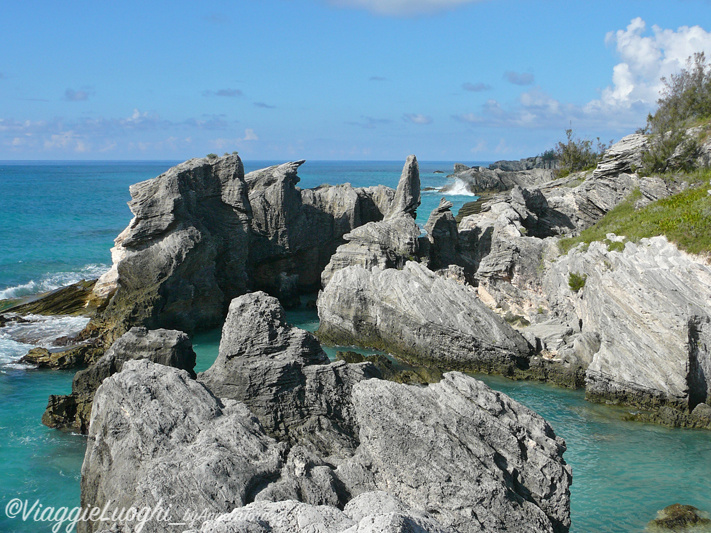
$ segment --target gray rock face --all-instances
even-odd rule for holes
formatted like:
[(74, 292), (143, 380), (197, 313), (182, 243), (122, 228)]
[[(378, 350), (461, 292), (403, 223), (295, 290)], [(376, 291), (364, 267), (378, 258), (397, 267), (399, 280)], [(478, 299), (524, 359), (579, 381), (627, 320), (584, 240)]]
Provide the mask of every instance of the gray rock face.
[[(215, 326), (221, 322), (232, 298), (253, 289), (263, 289), (284, 299), (286, 303), (293, 302), (299, 293), (320, 287), (320, 275), (346, 233), (367, 222), (378, 221), (391, 212), (395, 191), (382, 186), (356, 189), (349, 185), (327, 186), (303, 191), (297, 187), (299, 161), (268, 168), (245, 175), (240, 157), (233, 155), (214, 159), (194, 159), (172, 168), (157, 178), (132, 186), (130, 207), (135, 217), (116, 240), (112, 270), (99, 280), (93, 292), (96, 301), (109, 302), (90, 327), (107, 335), (107, 344), (135, 325), (152, 328), (167, 327), (188, 331)], [(419, 180), (415, 160), (406, 167), (409, 178), (399, 195), (399, 209), (409, 212), (416, 200), (412, 195), (416, 185), (419, 199)]]
[(195, 377), (194, 368), (197, 359), (190, 340), (185, 333), (172, 330), (153, 330), (149, 331), (144, 328), (134, 327), (117, 340), (105, 354), (94, 364), (76, 373), (72, 383), (72, 394), (64, 396), (51, 395), (42, 420), (45, 425), (84, 433), (88, 432), (93, 399), (96, 391), (103, 381), (110, 376), (121, 371), (125, 363), (130, 360), (143, 359), (163, 365), (185, 370)]
[(489, 165), (489, 169), (493, 170), (498, 169), (505, 171), (520, 171), (536, 169), (556, 169), (559, 167), (559, 163), (557, 159), (549, 159), (539, 156), (521, 159), (517, 161), (502, 160)]
[(434, 270), (444, 268), (450, 265), (457, 265), (463, 262), (459, 252), (459, 237), (457, 223), (451, 212), (452, 203), (442, 198), (438, 207), (433, 210), (429, 217), (424, 229), (427, 234), (430, 245), (429, 252), (430, 267)]
[(568, 531), (571, 470), (561, 458), (566, 445), (541, 417), (502, 394), (491, 390), (481, 382), (459, 373), (447, 373), (440, 383), (421, 388), (377, 380), (359, 383), (354, 387), (353, 400), (360, 429), (360, 446), (354, 458), (338, 467), (337, 473), (351, 493), (357, 494), (379, 488), (393, 494), (410, 507), (430, 510), (441, 524), (462, 532), (531, 531)]
[[(587, 370), (587, 393), (590, 398), (624, 403), (644, 407), (668, 406), (684, 411), (690, 411), (700, 403), (709, 402), (711, 358), (709, 335), (711, 291), (711, 268), (680, 251), (663, 237), (642, 240), (639, 244), (627, 243), (623, 252), (608, 251), (604, 243), (592, 243), (586, 252), (572, 251), (556, 263), (546, 277), (546, 288), (559, 315), (567, 315), (581, 322), (583, 332), (600, 335), (600, 346)], [(584, 288), (574, 294), (568, 286), (569, 272), (587, 276)]]
[[(155, 510), (162, 499), (162, 509), (169, 507), (172, 521), (180, 522), (187, 513), (225, 513), (249, 503), (260, 488), (279, 475), (285, 446), (266, 436), (257, 420), (244, 405), (233, 401), (222, 402), (184, 371), (144, 361), (127, 361), (121, 372), (105, 380), (95, 395), (86, 455), (82, 468), (82, 506), (108, 506), (109, 510), (148, 506)], [(146, 523), (143, 532), (174, 531), (164, 522), (152, 520)], [(80, 531), (91, 532), (109, 525), (104, 523), (79, 522)], [(118, 531), (133, 531), (136, 523), (125, 523), (118, 526)]]
[(384, 349), (410, 360), (421, 361), (440, 367), (503, 371), (525, 360), (529, 352), (529, 346), (522, 337), (478, 300), (473, 288), (439, 276), (418, 263), (408, 262), (402, 270), (373, 268), (371, 272), (358, 266), (344, 268), (336, 272), (330, 282), (320, 294), (317, 303), (320, 320), (319, 336), (342, 345), (357, 344)]
[(317, 289), (320, 285), (320, 275), (338, 246), (342, 244), (344, 235), (361, 225), (371, 221), (380, 221), (388, 211), (395, 193), (386, 187), (354, 188), (349, 185), (323, 186), (308, 190), (301, 190), (295, 186), (300, 180), (296, 172), (303, 161), (297, 161), (249, 173), (245, 178), (249, 188), (249, 198), (253, 213), (249, 260), (254, 288), (265, 290), (275, 295), (282, 293), (280, 275), (295, 277), (298, 292)]
[(623, 138), (608, 149), (603, 158), (593, 173), (593, 178), (608, 177), (614, 177), (620, 174), (633, 172), (642, 165), (642, 155), (648, 144), (647, 136), (642, 134), (632, 134)]
[(385, 492), (377, 491), (363, 494), (355, 498), (341, 511), (337, 508), (326, 506), (315, 506), (291, 500), (271, 503), (256, 502), (210, 521), (204, 523), (200, 531), (206, 533), (235, 533), (239, 532), (272, 533), (291, 533), (295, 531), (308, 531), (330, 533), (455, 533), (452, 529), (443, 527), (424, 513), (411, 510), (395, 497)]
[(326, 286), (337, 271), (348, 266), (358, 265), (369, 270), (377, 266), (382, 269), (391, 268), (402, 268), (407, 261), (417, 257), (420, 248), (418, 239), (421, 232), (413, 218), (406, 214), (383, 221), (369, 223), (359, 227), (344, 236), (347, 242), (339, 247), (324, 270), (321, 276), (322, 287)]
[[(489, 169), (482, 167), (474, 167), (454, 174), (451, 176), (462, 181), (472, 193), (476, 193), (496, 191), (506, 191), (511, 189), (517, 185), (523, 187), (532, 187), (553, 179), (553, 170), (536, 168), (536, 169), (516, 171), (507, 171), (496, 169)], [(447, 192), (449, 187), (444, 187), (441, 192)]]
[(223, 330), (218, 358), (210, 369), (200, 374), (198, 379), (219, 397), (242, 401), (257, 415), (268, 432), (281, 440), (305, 445), (327, 456), (332, 454), (341, 455), (356, 446), (349, 395), (354, 382), (380, 375), (372, 363), (351, 365), (341, 362), (330, 364), (318, 341), (311, 333), (287, 325), (283, 309), (276, 299), (260, 292), (243, 295), (233, 300)]
[(135, 325), (143, 325), (151, 328), (168, 327), (186, 331), (219, 324), (230, 297), (247, 289), (246, 256), (243, 252), (248, 246), (251, 212), (241, 159), (235, 155), (211, 161), (207, 159), (193, 159), (170, 169), (159, 177), (131, 186), (132, 201), (128, 204), (135, 216), (130, 224), (117, 238), (112, 252), (114, 264), (111, 271), (99, 280), (93, 292), (107, 297), (114, 293), (100, 320), (116, 337)]
[(399, 217), (404, 214), (415, 218), (417, 209), (421, 203), (420, 188), (419, 167), (415, 155), (408, 156), (401, 175), (392, 205), (386, 217), (387, 219)]

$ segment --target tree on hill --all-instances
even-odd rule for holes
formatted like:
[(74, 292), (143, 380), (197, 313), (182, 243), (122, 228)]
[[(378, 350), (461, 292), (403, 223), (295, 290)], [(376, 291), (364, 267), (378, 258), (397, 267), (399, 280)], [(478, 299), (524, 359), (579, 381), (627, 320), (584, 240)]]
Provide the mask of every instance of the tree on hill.
[(663, 86), (656, 113), (648, 115), (646, 126), (643, 131), (650, 135), (650, 147), (643, 157), (643, 173), (649, 174), (671, 170), (692, 170), (696, 165), (699, 148), (697, 140), (686, 133), (688, 129), (711, 118), (711, 65), (707, 64), (705, 54), (701, 52), (695, 54), (687, 60), (687, 67), (669, 78), (662, 78)]

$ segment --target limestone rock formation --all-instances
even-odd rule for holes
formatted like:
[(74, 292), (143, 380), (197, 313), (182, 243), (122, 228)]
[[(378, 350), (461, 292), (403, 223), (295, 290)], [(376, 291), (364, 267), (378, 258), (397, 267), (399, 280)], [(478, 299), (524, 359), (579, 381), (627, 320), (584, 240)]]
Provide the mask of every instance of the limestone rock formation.
[(259, 417), (268, 432), (282, 440), (309, 446), (326, 456), (332, 454), (341, 455), (356, 446), (349, 396), (353, 383), (379, 375), (376, 367), (369, 362), (353, 365), (342, 362), (330, 364), (317, 339), (309, 332), (287, 325), (283, 309), (277, 300), (262, 292), (245, 294), (233, 300), (224, 326), (218, 358), (210, 369), (200, 374), (199, 378), (216, 396), (242, 401)]
[(647, 136), (642, 134), (632, 134), (623, 138), (608, 149), (605, 153), (602, 160), (597, 166), (593, 173), (593, 178), (608, 177), (614, 177), (623, 173), (634, 173), (636, 169), (642, 166), (642, 155), (648, 144)]
[(348, 266), (358, 265), (368, 269), (378, 267), (382, 269), (389, 268), (402, 268), (406, 262), (417, 257), (420, 249), (419, 238), (421, 231), (411, 216), (402, 215), (379, 222), (372, 222), (359, 227), (344, 236), (347, 242), (339, 247), (324, 270), (321, 276), (322, 287), (326, 286), (337, 271)]
[(459, 237), (457, 224), (451, 212), (453, 204), (444, 198), (442, 198), (438, 207), (432, 211), (424, 228), (429, 242), (429, 266), (434, 270), (448, 267), (450, 265), (457, 265), (463, 263), (462, 257), (459, 252)]
[[(396, 192), (386, 187), (353, 188), (349, 185), (323, 186), (309, 190), (299, 190), (297, 170), (303, 161), (274, 166), (244, 175), (242, 162), (236, 154), (214, 159), (193, 159), (170, 169), (159, 177), (132, 186), (130, 207), (135, 217), (116, 240), (112, 269), (97, 282), (93, 292), (95, 305), (106, 305), (87, 330), (87, 335), (99, 330), (109, 343), (132, 326), (167, 327), (190, 331), (218, 325), (224, 317), (231, 299), (250, 290), (262, 289), (279, 296), (287, 303), (295, 302), (301, 292), (318, 289), (321, 273), (346, 233), (367, 222), (378, 221), (391, 211)], [(412, 189), (405, 187), (399, 194), (400, 209), (407, 211), (413, 207)], [(409, 165), (410, 186), (419, 188), (416, 161)]]
[(408, 156), (401, 175), (392, 205), (383, 221), (369, 223), (359, 227), (344, 236), (346, 243), (338, 248), (321, 274), (321, 286), (326, 287), (335, 272), (347, 266), (360, 265), (367, 269), (375, 267), (384, 268), (402, 268), (406, 261), (416, 258), (420, 251), (419, 238), (421, 231), (415, 222), (416, 211), (421, 202), (420, 191), (419, 167), (415, 156)]
[(387, 214), (386, 219), (395, 218), (404, 214), (415, 218), (417, 209), (421, 203), (420, 189), (419, 166), (416, 158), (413, 154), (407, 157), (396, 191), (391, 207)]
[[(498, 191), (506, 191), (511, 189), (517, 185), (523, 187), (532, 187), (538, 184), (550, 181), (554, 177), (553, 170), (549, 169), (536, 168), (528, 170), (514, 171), (508, 171), (497, 169), (491, 169), (483, 167), (474, 167), (467, 170), (457, 172), (450, 176), (464, 183), (470, 192), (475, 193)], [(449, 186), (445, 186), (441, 192), (446, 193), (450, 187), (454, 187), (454, 183)]]
[[(105, 380), (95, 395), (86, 455), (82, 467), (82, 506), (107, 507), (110, 512), (131, 507), (170, 508), (171, 522), (179, 522), (189, 513), (226, 513), (253, 500), (256, 493), (280, 473), (284, 447), (265, 434), (258, 421), (243, 404), (233, 401), (220, 401), (185, 371), (142, 361), (127, 361), (121, 372)], [(166, 522), (153, 519), (144, 524), (143, 532), (175, 531)], [(78, 522), (80, 532), (92, 532), (112, 525), (98, 522)], [(135, 521), (118, 525), (118, 531), (134, 531)]]
[(191, 341), (185, 333), (172, 330), (148, 330), (138, 327), (134, 327), (117, 340), (105, 354), (94, 364), (76, 373), (72, 383), (72, 393), (65, 396), (51, 395), (41, 421), (47, 426), (85, 433), (88, 431), (94, 394), (103, 381), (110, 376), (120, 371), (126, 362), (130, 360), (142, 359), (188, 371), (194, 377), (193, 370), (196, 360)]
[(156, 178), (130, 186), (132, 199), (128, 204), (135, 216), (128, 227), (118, 236), (112, 249), (113, 265), (111, 270), (99, 280), (94, 292), (111, 300), (99, 319), (112, 337), (116, 338), (135, 324), (151, 328), (166, 327), (187, 331), (219, 324), (231, 297), (246, 291), (248, 284), (246, 250), (248, 246), (251, 211), (242, 163), (237, 155), (215, 159), (193, 159), (174, 167)]
[(273, 533), (291, 533), (295, 531), (314, 531), (333, 533), (455, 533), (452, 529), (446, 528), (425, 513), (411, 510), (398, 499), (386, 492), (375, 491), (362, 494), (350, 501), (342, 511), (334, 507), (326, 506), (315, 506), (291, 500), (276, 502), (256, 502), (210, 521), (204, 523), (199, 531), (205, 533), (232, 533), (236, 532)]
[[(600, 335), (600, 346), (587, 370), (587, 396), (592, 399), (617, 402), (647, 408), (667, 407), (689, 413), (700, 404), (711, 403), (711, 317), (711, 267), (680, 251), (663, 237), (655, 237), (636, 244), (628, 242), (622, 252), (608, 250), (604, 243), (592, 243), (587, 251), (574, 250), (555, 263), (545, 279), (546, 289), (558, 314), (580, 322), (582, 332)], [(575, 294), (567, 284), (571, 273), (585, 278), (584, 287)]]
[(341, 345), (356, 344), (384, 349), (410, 360), (424, 362), (440, 367), (504, 372), (526, 361), (530, 348), (525, 340), (499, 317), (494, 314), (477, 298), (473, 288), (436, 274), (419, 263), (409, 262), (401, 270), (372, 268), (371, 272), (359, 266), (347, 267), (336, 272), (330, 282), (320, 294), (317, 303), (320, 321), (319, 336)]
[(565, 443), (540, 416), (473, 378), (457, 373), (446, 373), (441, 382), (425, 387), (416, 387), (379, 380), (363, 381), (354, 387), (353, 396), (361, 444), (355, 456), (338, 467), (337, 474), (353, 495), (378, 489), (387, 490), (411, 508), (429, 510), (441, 524), (461, 532), (533, 531), (566, 532), (570, 525), (569, 511), (571, 471), (562, 459)]

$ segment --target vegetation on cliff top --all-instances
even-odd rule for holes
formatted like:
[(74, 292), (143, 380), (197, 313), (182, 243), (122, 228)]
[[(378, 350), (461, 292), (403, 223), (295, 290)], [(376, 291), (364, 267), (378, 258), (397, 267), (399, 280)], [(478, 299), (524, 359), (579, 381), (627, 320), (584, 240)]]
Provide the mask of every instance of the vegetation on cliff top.
[(636, 243), (642, 238), (664, 235), (682, 249), (695, 254), (711, 254), (711, 194), (709, 194), (711, 175), (711, 169), (704, 169), (674, 179), (682, 179), (688, 183), (688, 188), (680, 193), (661, 199), (638, 209), (634, 208), (641, 195), (638, 191), (633, 192), (628, 198), (606, 214), (598, 223), (580, 233), (578, 237), (561, 239), (560, 248), (565, 252), (581, 242), (605, 241), (607, 233), (614, 233)]
[[(646, 127), (641, 131), (650, 135), (650, 147), (643, 156), (643, 167), (641, 171), (645, 175), (672, 170), (689, 171), (697, 167), (699, 151), (699, 139), (688, 133), (689, 129), (707, 122), (711, 117), (711, 65), (707, 65), (703, 51), (687, 59), (687, 67), (669, 78), (661, 78), (664, 85), (658, 104), (657, 112), (648, 115)], [(708, 129), (702, 135), (708, 134)]]

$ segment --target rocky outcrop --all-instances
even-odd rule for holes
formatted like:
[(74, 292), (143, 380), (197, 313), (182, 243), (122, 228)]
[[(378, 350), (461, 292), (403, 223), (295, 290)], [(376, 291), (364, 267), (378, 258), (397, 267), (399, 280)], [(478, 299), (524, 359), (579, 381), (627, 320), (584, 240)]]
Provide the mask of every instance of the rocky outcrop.
[[(189, 331), (217, 326), (224, 317), (231, 299), (250, 290), (262, 289), (279, 296), (287, 303), (294, 302), (300, 293), (318, 288), (321, 273), (346, 233), (367, 222), (380, 220), (392, 211), (396, 192), (384, 187), (354, 188), (349, 185), (323, 186), (309, 190), (299, 190), (297, 170), (303, 161), (283, 164), (244, 175), (242, 163), (237, 154), (214, 159), (193, 159), (172, 168), (157, 178), (132, 186), (130, 207), (135, 217), (116, 240), (112, 269), (98, 281), (93, 293), (95, 301), (109, 302), (87, 331), (87, 335), (101, 333), (109, 343), (132, 326), (139, 325), (151, 328), (166, 327)], [(413, 207), (413, 189), (402, 189), (398, 198), (399, 209), (407, 211)], [(409, 166), (412, 187), (419, 183), (415, 161)]]
[(419, 206), (421, 201), (420, 190), (419, 168), (417, 160), (413, 154), (407, 157), (396, 191), (391, 207), (387, 214), (386, 219), (396, 218), (402, 215), (408, 215), (415, 219), (416, 211)]
[(99, 319), (114, 338), (136, 325), (152, 328), (167, 327), (187, 331), (219, 324), (232, 296), (246, 291), (248, 286), (247, 257), (244, 251), (248, 249), (251, 211), (242, 163), (237, 155), (215, 159), (193, 159), (172, 168), (159, 177), (130, 186), (132, 200), (128, 203), (135, 218), (117, 238), (112, 252), (113, 268), (98, 281), (95, 293), (111, 298), (106, 309)]
[(570, 525), (569, 510), (571, 471), (561, 458), (566, 444), (541, 417), (502, 394), (493, 391), (479, 381), (458, 373), (447, 373), (440, 383), (421, 388), (377, 380), (359, 383), (354, 387), (353, 396), (361, 444), (354, 458), (339, 466), (336, 472), (352, 495), (379, 488), (392, 493), (410, 507), (430, 510), (441, 524), (462, 532), (531, 531), (567, 531)]
[(324, 270), (321, 276), (322, 287), (326, 287), (335, 273), (345, 267), (357, 265), (367, 269), (377, 267), (382, 269), (391, 268), (402, 268), (407, 261), (417, 258), (420, 250), (419, 238), (421, 231), (411, 216), (403, 215), (385, 221), (368, 223), (345, 235), (344, 238), (347, 242), (339, 247)]
[[(333, 464), (299, 445), (293, 446), (272, 439), (242, 403), (214, 397), (204, 385), (191, 379), (187, 372), (144, 361), (128, 361), (122, 372), (107, 379), (97, 391), (86, 455), (82, 470), (82, 506), (106, 506), (108, 514), (127, 506), (169, 509), (169, 517), (197, 531), (285, 531), (309, 529), (328, 531), (537, 532), (566, 532), (570, 524), (569, 493), (571, 474), (562, 457), (566, 445), (538, 415), (473, 378), (457, 373), (446, 374), (440, 383), (421, 388), (374, 379), (356, 383), (344, 398), (353, 405), (352, 430), (358, 437), (358, 447)], [(84, 532), (110, 526), (112, 531), (134, 531), (136, 521), (117, 524), (80, 523)], [(166, 520), (149, 517), (142, 531), (172, 531)]]
[[(307, 190), (302, 190), (295, 186), (300, 180), (296, 172), (303, 161), (298, 161), (264, 169), (247, 174), (245, 178), (249, 188), (249, 198), (253, 214), (251, 222), (252, 231), (249, 249), (249, 266), (253, 281), (252, 288), (266, 291), (276, 296), (284, 294), (284, 276), (293, 278), (295, 289), (290, 292), (294, 295), (320, 288), (321, 274), (337, 247), (343, 243), (343, 235), (368, 222), (381, 220), (390, 210), (396, 193), (386, 187), (354, 188), (349, 185), (325, 186)], [(285, 304), (290, 298), (282, 298)]]
[(408, 156), (401, 175), (392, 205), (383, 221), (369, 223), (359, 227), (344, 236), (346, 243), (338, 248), (321, 274), (321, 286), (326, 287), (335, 272), (348, 266), (358, 265), (368, 269), (375, 267), (384, 268), (402, 268), (406, 261), (416, 259), (420, 253), (420, 238), (421, 230), (415, 222), (416, 211), (421, 202), (420, 191), (419, 168), (415, 156)]
[(77, 372), (73, 380), (71, 394), (64, 396), (51, 395), (41, 421), (47, 426), (85, 433), (88, 432), (93, 400), (96, 391), (105, 379), (121, 370), (126, 362), (130, 360), (144, 359), (160, 364), (186, 370), (194, 377), (193, 369), (195, 365), (196, 357), (188, 336), (182, 332), (169, 330), (151, 330), (135, 327), (118, 339), (111, 347), (97, 362), (86, 369)]
[(210, 369), (200, 374), (199, 380), (218, 396), (243, 401), (259, 418), (269, 434), (292, 444), (299, 443), (326, 456), (343, 454), (357, 446), (349, 399), (350, 391), (355, 382), (381, 375), (371, 363), (352, 365), (341, 362), (330, 364), (317, 339), (309, 332), (287, 325), (283, 309), (277, 300), (260, 291), (236, 298), (232, 303), (223, 330), (218, 358)]
[(648, 145), (648, 140), (646, 135), (640, 134), (632, 134), (623, 138), (608, 149), (599, 163), (593, 173), (593, 178), (609, 177), (613, 178), (623, 173), (633, 173), (642, 166), (642, 156)]
[(446, 528), (423, 512), (412, 510), (391, 494), (379, 491), (362, 494), (350, 501), (342, 511), (335, 507), (310, 505), (292, 500), (273, 502), (256, 502), (210, 521), (205, 522), (199, 531), (205, 533), (229, 533), (237, 531), (260, 533), (291, 533), (295, 531), (314, 531), (334, 533), (406, 533), (415, 531), (419, 533), (455, 533), (452, 529)]
[[(496, 169), (490, 169), (483, 167), (474, 167), (467, 170), (462, 171), (449, 176), (454, 178), (463, 182), (469, 191), (476, 194), (480, 193), (496, 191), (506, 191), (511, 189), (516, 185), (528, 188), (547, 182), (553, 179), (553, 170), (536, 168), (531, 170), (513, 171), (507, 171)], [(446, 193), (450, 187), (454, 186), (456, 182), (448, 186), (443, 187), (441, 192)]]
[[(109, 511), (132, 508), (169, 509), (168, 520), (149, 519), (143, 528), (144, 532), (175, 531), (169, 522), (181, 522), (192, 513), (222, 514), (253, 501), (255, 494), (280, 474), (285, 447), (266, 435), (258, 421), (243, 404), (233, 401), (220, 401), (185, 371), (143, 361), (126, 361), (123, 371), (105, 380), (95, 395), (86, 455), (82, 467), (81, 497), (83, 506), (107, 507)], [(91, 532), (108, 527), (106, 522), (78, 522), (80, 532)], [(134, 531), (136, 520), (113, 525), (120, 531)]]
[(320, 294), (317, 303), (320, 321), (319, 336), (335, 344), (371, 346), (386, 350), (412, 361), (426, 362), (437, 367), (506, 372), (525, 361), (529, 352), (529, 345), (520, 335), (479, 301), (473, 288), (437, 275), (419, 263), (409, 262), (400, 270), (374, 268), (370, 271), (358, 266), (344, 268), (336, 272), (330, 282)]
[[(595, 242), (586, 251), (574, 250), (554, 264), (545, 279), (545, 286), (557, 314), (579, 323), (582, 332), (598, 335), (601, 342), (587, 369), (586, 380), (587, 397), (593, 400), (619, 403), (657, 410), (657, 418), (673, 425), (695, 425), (693, 413), (698, 409), (700, 425), (711, 400), (711, 351), (711, 318), (709, 302), (711, 298), (711, 270), (707, 265), (680, 251), (663, 237), (642, 240), (639, 244), (627, 243), (623, 251), (610, 251), (605, 243)], [(568, 285), (572, 275), (580, 276), (585, 285), (574, 293)], [(619, 240), (611, 234), (610, 239)]]
[(536, 169), (555, 169), (559, 168), (559, 161), (554, 157), (535, 156), (518, 160), (503, 160), (490, 164), (488, 168), (492, 170), (500, 169), (500, 170), (512, 172)]
[(429, 217), (427, 222), (424, 227), (429, 243), (429, 265), (431, 269), (436, 270), (447, 267), (450, 265), (458, 265), (463, 266), (464, 260), (460, 254), (459, 245), (459, 237), (457, 223), (451, 212), (453, 204), (444, 198), (442, 198), (438, 207), (433, 210)]

